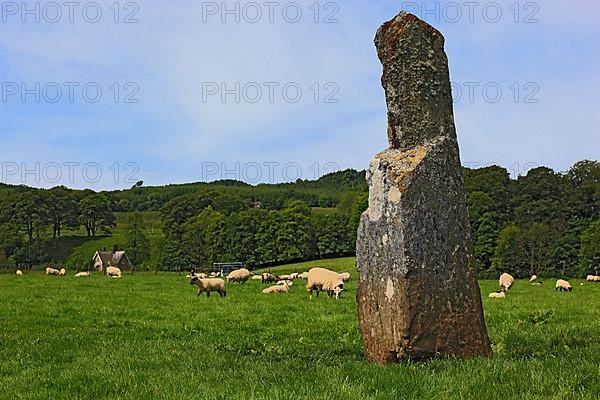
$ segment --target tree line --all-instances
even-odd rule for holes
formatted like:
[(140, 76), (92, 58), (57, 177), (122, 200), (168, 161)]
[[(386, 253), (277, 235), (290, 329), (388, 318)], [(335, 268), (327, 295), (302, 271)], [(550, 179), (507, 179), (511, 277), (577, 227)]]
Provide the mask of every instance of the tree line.
[(17, 265), (32, 265), (46, 262), (45, 246), (48, 241), (44, 234), (50, 230), (53, 240), (60, 238), (65, 229), (76, 229), (82, 226), (90, 238), (100, 234), (110, 234), (111, 230), (115, 225), (115, 219), (109, 198), (103, 194), (94, 192), (90, 190), (80, 191), (71, 190), (64, 187), (58, 187), (48, 190), (38, 190), (25, 187), (17, 187), (12, 190), (0, 190), (0, 256), (14, 260)]
[[(157, 268), (170, 270), (209, 266), (214, 262), (242, 261), (250, 266), (261, 266), (355, 254), (356, 233), (360, 216), (367, 206), (368, 191), (364, 171), (347, 170), (325, 176), (315, 181), (299, 181), (284, 184), (251, 186), (238, 181), (225, 181), (145, 188), (141, 181), (128, 190), (98, 193), (72, 190), (62, 187), (46, 190), (18, 187), (0, 186), (0, 257), (10, 258), (17, 263), (38, 264), (48, 261), (43, 250), (67, 232), (82, 229), (86, 236), (109, 235), (115, 226), (115, 212), (129, 212), (131, 216), (125, 242), (118, 245), (127, 250), (135, 265), (146, 261), (149, 251), (142, 214), (146, 211), (159, 211), (165, 239), (160, 243), (161, 261)], [(496, 166), (479, 169), (465, 169), (465, 181), (477, 267), (481, 277), (496, 277), (501, 271), (524, 277), (533, 273), (543, 276), (582, 276), (589, 273), (600, 274), (600, 163), (596, 161), (580, 161), (563, 174), (544, 167), (530, 170), (526, 175), (513, 180), (506, 169)]]
[(465, 171), (465, 180), (474, 246), (480, 276), (495, 276), (504, 271), (520, 277), (536, 274), (543, 276), (580, 276), (600, 273), (600, 164), (596, 161), (582, 161), (577, 163), (565, 173), (558, 173), (546, 167), (536, 168), (515, 180), (511, 180), (506, 169), (495, 166), (481, 169)]
[(259, 208), (247, 208), (240, 200), (215, 192), (200, 195), (189, 195), (174, 199), (163, 207), (162, 212), (166, 237), (162, 265), (168, 269), (183, 269), (191, 266), (202, 269), (216, 262), (240, 261), (251, 267), (272, 265), (290, 262), (351, 255), (355, 254), (356, 233), (358, 226), (358, 217), (366, 208), (367, 194), (363, 192), (348, 197), (347, 206), (342, 205), (326, 212), (317, 212), (300, 200), (290, 200), (282, 210), (270, 210)]

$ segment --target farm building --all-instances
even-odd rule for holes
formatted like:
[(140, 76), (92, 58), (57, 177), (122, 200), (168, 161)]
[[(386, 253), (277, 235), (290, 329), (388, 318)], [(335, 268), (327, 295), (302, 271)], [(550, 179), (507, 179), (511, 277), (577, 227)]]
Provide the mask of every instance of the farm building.
[(124, 251), (97, 251), (92, 258), (93, 264), (94, 269), (99, 272), (102, 272), (106, 267), (111, 266), (117, 267), (123, 270), (131, 268), (131, 263), (128, 257)]

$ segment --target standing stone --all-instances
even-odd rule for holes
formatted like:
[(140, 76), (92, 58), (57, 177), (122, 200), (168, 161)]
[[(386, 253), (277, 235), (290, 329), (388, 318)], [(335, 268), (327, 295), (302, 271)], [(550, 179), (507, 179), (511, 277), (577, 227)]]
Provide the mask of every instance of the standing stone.
[(361, 276), (357, 294), (359, 321), (368, 360), (380, 363), (408, 360), (424, 360), (436, 357), (459, 357), (492, 356), (484, 320), (478, 284), (464, 188), (464, 181), (455, 129), (447, 58), (444, 49), (444, 39), (440, 32), (409, 13), (402, 12), (378, 30), (375, 41), (383, 69), (382, 84), (385, 90), (388, 109), (388, 136), (390, 148), (376, 155), (370, 164), (367, 176), (369, 187), (369, 208), (361, 217), (357, 243), (357, 267)]

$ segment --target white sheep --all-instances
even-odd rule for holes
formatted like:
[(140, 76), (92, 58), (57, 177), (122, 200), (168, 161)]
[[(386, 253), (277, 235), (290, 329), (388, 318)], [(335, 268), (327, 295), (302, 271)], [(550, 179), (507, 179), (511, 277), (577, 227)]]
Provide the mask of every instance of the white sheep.
[(489, 298), (505, 298), (506, 296), (505, 292), (504, 290), (500, 290), (502, 291), (493, 292), (488, 295)]
[(591, 282), (600, 282), (600, 276), (588, 275), (587, 274), (586, 281)]
[(249, 279), (251, 275), (249, 270), (244, 268), (236, 270), (235, 270), (229, 273), (227, 280), (229, 282), (238, 282), (243, 284), (244, 283)]
[(21, 270), (17, 270), (16, 273), (17, 276), (23, 276), (23, 272)]
[(534, 276), (533, 274), (529, 280), (529, 283), (533, 283), (533, 282), (537, 281), (537, 277), (538, 279), (537, 275), (534, 274)]
[(298, 278), (302, 280), (307, 280), (308, 278), (309, 272), (303, 272), (298, 275)]
[(218, 292), (221, 298), (226, 296), (226, 288), (225, 281), (220, 278), (200, 278), (196, 276), (190, 277), (190, 285), (197, 285), (198, 287), (197, 295), (200, 296), (201, 293), (206, 292), (209, 298), (211, 292)]
[(324, 291), (329, 292), (333, 291), (337, 286), (343, 290), (344, 284), (338, 273), (322, 268), (317, 267), (310, 270), (308, 275), (306, 288), (310, 295), (310, 298), (312, 298), (312, 294), (315, 289), (317, 292), (317, 298), (319, 295), (320, 291)]
[(502, 289), (507, 290), (513, 285), (514, 281), (514, 278), (510, 275), (506, 273), (504, 273), (500, 276), (499, 280), (499, 284)]
[(297, 273), (293, 273), (291, 274), (283, 275), (279, 276), (279, 279), (282, 280), (292, 281), (295, 279), (297, 279), (299, 274)]
[(116, 267), (109, 266), (108, 268), (107, 266), (106, 272), (107, 276), (115, 278), (121, 278), (122, 274), (122, 270)]
[(76, 276), (73, 277), (90, 277), (91, 275), (92, 274), (88, 271), (86, 272), (80, 272), (74, 275)]
[(185, 277), (188, 279), (192, 277), (192, 276), (196, 276), (202, 279), (207, 278), (207, 275), (203, 273), (198, 273), (192, 272), (194, 273), (188, 274)]
[(284, 284), (282, 285), (277, 285), (266, 288), (262, 291), (262, 293), (267, 294), (279, 294), (288, 293), (289, 289), (288, 285)]
[(65, 268), (61, 268), (59, 272), (59, 276), (65, 276), (66, 274), (66, 270)]
[(56, 269), (49, 267), (47, 267), (46, 270), (46, 275), (60, 276), (60, 271)]
[(571, 292), (573, 288), (572, 287), (568, 281), (562, 279), (558, 279), (555, 286), (555, 291), (558, 290), (562, 291), (566, 291)]
[(263, 273), (262, 276), (262, 283), (274, 283), (280, 280), (278, 277), (269, 273)]

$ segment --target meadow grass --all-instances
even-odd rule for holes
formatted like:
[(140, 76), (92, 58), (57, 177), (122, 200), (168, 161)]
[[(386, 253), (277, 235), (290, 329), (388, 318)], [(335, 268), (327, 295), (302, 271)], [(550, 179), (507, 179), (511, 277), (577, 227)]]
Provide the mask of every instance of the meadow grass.
[[(122, 279), (110, 279), (98, 274), (89, 278), (47, 277), (37, 272), (19, 278), (13, 275), (0, 275), (0, 399), (408, 399), (598, 399), (600, 394), (600, 286), (573, 280), (573, 293), (556, 293), (551, 279), (541, 286), (530, 286), (526, 281), (517, 281), (506, 299), (488, 299), (487, 294), (497, 288), (497, 281), (481, 281), (486, 321), (495, 354), (494, 358), (465, 361), (439, 360), (421, 364), (410, 363), (383, 367), (365, 363), (357, 321), (354, 278), (342, 300), (336, 301), (323, 296), (310, 301), (301, 282), (296, 282), (289, 295), (272, 296), (260, 294), (263, 284), (256, 281), (229, 286), (227, 298), (199, 296), (183, 275), (163, 273), (126, 274)], [(353, 272), (354, 258), (321, 261), (316, 264)], [(300, 264), (278, 268), (285, 272), (311, 264)]]

